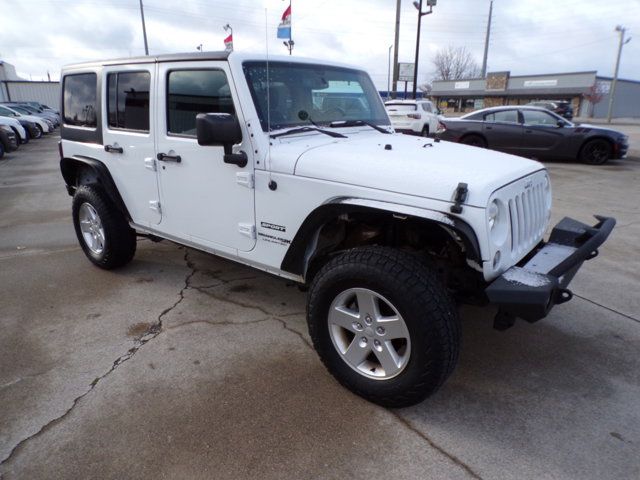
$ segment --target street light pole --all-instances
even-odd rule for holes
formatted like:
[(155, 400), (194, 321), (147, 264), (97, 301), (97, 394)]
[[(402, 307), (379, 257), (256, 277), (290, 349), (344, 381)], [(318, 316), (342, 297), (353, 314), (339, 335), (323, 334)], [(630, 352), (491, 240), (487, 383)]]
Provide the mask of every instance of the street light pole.
[(391, 98), (390, 97), (390, 93), (391, 67), (391, 50), (393, 46), (394, 45), (390, 45), (388, 53), (388, 72), (387, 93), (387, 99)]
[(418, 21), (417, 32), (416, 47), (414, 68), (413, 89), (413, 99), (416, 99), (417, 83), (418, 70), (419, 50), (420, 41), (421, 21), (422, 17), (432, 13), (432, 9), (436, 4), (436, 0), (427, 0), (427, 6), (429, 6), (429, 10), (425, 12), (422, 11), (422, 6), (423, 0), (418, 1), (414, 1), (413, 4), (418, 11)]
[(632, 38), (625, 39), (626, 28), (619, 25), (615, 27), (615, 31), (619, 32), (620, 37), (615, 68), (614, 75), (611, 86), (609, 94), (609, 101), (607, 117), (607, 123), (611, 123), (615, 93), (618, 77), (619, 68), (622, 50), (623, 45), (627, 44)]
[(140, 9), (142, 25), (143, 34), (145, 51), (145, 55), (149, 55), (147, 39), (145, 20), (144, 13), (144, 9), (143, 5), (142, 0), (139, 0)]

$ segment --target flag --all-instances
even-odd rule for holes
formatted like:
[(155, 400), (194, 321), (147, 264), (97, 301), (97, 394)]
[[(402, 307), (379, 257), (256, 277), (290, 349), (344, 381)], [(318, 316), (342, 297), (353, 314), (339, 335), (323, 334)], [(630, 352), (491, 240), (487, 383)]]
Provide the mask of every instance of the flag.
[(224, 39), (225, 49), (225, 50), (229, 51), (233, 51), (233, 41), (232, 34), (231, 34), (226, 38)]
[(291, 5), (289, 5), (282, 15), (281, 23), (279, 24), (277, 34), (277, 38), (282, 39), (291, 39)]

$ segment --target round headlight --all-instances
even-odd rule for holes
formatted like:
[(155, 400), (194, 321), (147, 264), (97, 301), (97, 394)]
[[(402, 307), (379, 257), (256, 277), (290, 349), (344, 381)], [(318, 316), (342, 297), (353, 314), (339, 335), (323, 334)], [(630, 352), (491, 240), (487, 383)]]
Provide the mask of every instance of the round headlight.
[(499, 215), (500, 211), (499, 206), (496, 199), (489, 205), (488, 212), (488, 221), (490, 230), (493, 230), (499, 220)]

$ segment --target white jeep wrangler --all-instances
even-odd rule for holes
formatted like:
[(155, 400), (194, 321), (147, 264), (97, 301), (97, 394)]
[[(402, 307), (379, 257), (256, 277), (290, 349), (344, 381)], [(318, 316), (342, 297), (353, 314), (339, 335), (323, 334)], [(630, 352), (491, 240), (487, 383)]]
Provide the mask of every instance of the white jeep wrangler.
[(297, 282), (309, 288), (307, 315), (310, 335), (322, 361), (338, 381), (361, 396), (385, 406), (406, 406), (420, 401), (440, 387), (455, 368), (460, 345), (460, 329), (456, 301), (490, 302), (499, 308), (494, 327), (505, 330), (519, 317), (531, 322), (544, 318), (553, 305), (571, 299), (567, 285), (585, 260), (594, 257), (616, 222), (602, 216), (594, 227), (564, 218), (553, 230), (548, 244), (542, 240), (550, 218), (551, 194), (548, 173), (540, 163), (479, 148), (393, 133), (381, 98), (366, 72), (346, 65), (287, 57), (272, 58), (223, 52), (141, 57), (73, 65), (63, 69), (61, 171), (73, 201), (73, 220), (79, 242), (90, 261), (107, 270), (125, 265), (134, 257), (137, 235), (163, 238), (236, 261)]

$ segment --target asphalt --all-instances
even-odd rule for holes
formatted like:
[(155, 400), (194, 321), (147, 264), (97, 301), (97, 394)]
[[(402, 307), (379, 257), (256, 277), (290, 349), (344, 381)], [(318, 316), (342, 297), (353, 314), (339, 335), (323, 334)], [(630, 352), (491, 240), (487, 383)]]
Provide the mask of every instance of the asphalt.
[(640, 262), (636, 240), (640, 235), (640, 160), (620, 160), (599, 168), (569, 163), (548, 163), (554, 187), (554, 221), (567, 214), (588, 222), (592, 213), (616, 216), (619, 224), (598, 257), (585, 265), (573, 283), (574, 300), (555, 309), (547, 319), (532, 325), (521, 322), (503, 334), (492, 329), (492, 308), (463, 307), (463, 344), (459, 366), (438, 394), (411, 409), (387, 410), (368, 403), (339, 386), (324, 369), (309, 343), (304, 316), (305, 296), (292, 284), (245, 267), (167, 242), (139, 241), (135, 261), (121, 270), (106, 273), (90, 265), (78, 247), (70, 220), (70, 202), (58, 171), (56, 138), (50, 137), (24, 146), (0, 162), (0, 479), (243, 478), (352, 478), (613, 479), (640, 478)]

